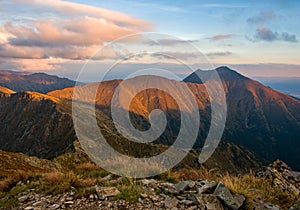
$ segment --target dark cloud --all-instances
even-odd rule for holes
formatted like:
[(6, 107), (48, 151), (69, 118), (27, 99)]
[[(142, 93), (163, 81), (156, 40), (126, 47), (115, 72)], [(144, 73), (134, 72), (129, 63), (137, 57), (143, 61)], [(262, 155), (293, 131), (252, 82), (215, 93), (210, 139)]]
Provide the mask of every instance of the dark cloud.
[(235, 34), (221, 34), (208, 38), (210, 41), (219, 41), (232, 38), (236, 36)]
[(264, 23), (268, 21), (273, 20), (279, 17), (272, 11), (264, 11), (266, 12), (262, 12), (257, 15), (258, 16), (251, 17), (247, 19), (247, 23), (252, 24), (259, 24)]
[(60, 46), (60, 44), (50, 43), (40, 41), (24, 39), (20, 38), (19, 39), (17, 38), (12, 38), (8, 39), (9, 44), (15, 46), (28, 47), (32, 46), (37, 47), (43, 47)]
[(297, 40), (296, 35), (285, 32), (280, 33), (272, 31), (270, 28), (264, 27), (260, 27), (256, 29), (256, 32), (254, 36), (254, 39), (249, 39), (252, 41), (266, 41), (270, 42), (277, 41), (296, 42), (297, 42)]
[(279, 34), (276, 32), (271, 31), (269, 28), (261, 28), (261, 27), (256, 29), (255, 39), (259, 40), (270, 41), (278, 40)]
[(282, 40), (290, 42), (297, 42), (297, 40), (296, 35), (292, 34), (289, 34), (285, 32), (281, 34)]

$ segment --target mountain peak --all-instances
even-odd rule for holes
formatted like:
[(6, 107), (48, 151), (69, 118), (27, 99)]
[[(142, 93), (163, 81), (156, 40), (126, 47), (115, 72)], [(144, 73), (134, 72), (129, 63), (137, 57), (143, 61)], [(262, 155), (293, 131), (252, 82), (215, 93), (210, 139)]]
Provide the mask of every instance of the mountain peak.
[(221, 66), (217, 68), (216, 67), (215, 71), (209, 70), (200, 70), (202, 69), (197, 70), (188, 76), (182, 81), (187, 82), (201, 84), (203, 83), (200, 78), (201, 78), (206, 81), (210, 79), (213, 79), (213, 73), (216, 71), (223, 82), (233, 81), (241, 79), (245, 80), (249, 80), (248, 78), (242, 75), (236, 71), (229, 68), (230, 67), (225, 66)]

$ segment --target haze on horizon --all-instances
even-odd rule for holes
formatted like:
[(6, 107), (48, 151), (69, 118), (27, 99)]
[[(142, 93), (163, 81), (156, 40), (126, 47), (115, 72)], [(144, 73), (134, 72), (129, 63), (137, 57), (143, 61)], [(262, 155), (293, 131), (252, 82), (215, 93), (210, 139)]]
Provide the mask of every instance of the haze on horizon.
[[(41, 72), (45, 72), (76, 79), (78, 73), (87, 60), (106, 44), (121, 37), (143, 32), (153, 32), (165, 34), (179, 38), (161, 40), (162, 49), (176, 57), (185, 59), (191, 66), (199, 62), (192, 52), (183, 52), (181, 40), (191, 43), (203, 53), (214, 66), (226, 65), (247, 76), (254, 77), (300, 77), (300, 71), (299, 36), (300, 2), (292, 1), (254, 1), (248, 2), (231, 0), (224, 3), (220, 1), (190, 1), (176, 0), (171, 3), (166, 2), (145, 0), (141, 1), (126, 0), (106, 1), (91, 1), (75, 0), (71, 1), (53, 0), (34, 1), (20, 0), (1, 0), (0, 5), (0, 69)], [(122, 78), (124, 72), (143, 67), (147, 67), (154, 63), (159, 67), (171, 70), (178, 74), (185, 74), (179, 66), (168, 59), (160, 57), (151, 58), (141, 60), (137, 59), (126, 63), (123, 70), (114, 76)], [(121, 52), (114, 48), (93, 59), (96, 65), (86, 77), (86, 81), (92, 81), (97, 72), (106, 70), (111, 64), (120, 58)], [(132, 39), (129, 44), (136, 45), (137, 52), (141, 52), (152, 45), (137, 39)], [(129, 54), (133, 52), (124, 52)]]

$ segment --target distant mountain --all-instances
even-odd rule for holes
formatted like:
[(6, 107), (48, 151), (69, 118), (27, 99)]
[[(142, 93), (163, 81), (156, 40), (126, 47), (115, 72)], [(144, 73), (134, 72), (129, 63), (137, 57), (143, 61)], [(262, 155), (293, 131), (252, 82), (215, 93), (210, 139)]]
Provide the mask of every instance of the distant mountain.
[[(225, 131), (222, 139), (227, 140), (246, 147), (262, 157), (271, 161), (277, 159), (281, 159), (296, 169), (300, 169), (300, 101), (265, 86), (256, 81), (249, 79), (226, 67), (221, 67), (216, 69), (222, 81), (227, 98), (228, 113)], [(154, 143), (162, 143), (168, 145), (173, 143), (179, 131), (180, 123), (180, 114), (178, 106), (170, 95), (156, 89), (149, 90), (140, 92), (132, 101), (130, 108), (130, 115), (135, 126), (141, 130), (146, 130), (150, 125), (148, 119), (149, 114), (153, 109), (158, 108), (166, 112), (168, 122), (166, 130), (160, 138)], [(194, 72), (184, 80), (195, 95), (198, 104), (201, 117), (201, 122), (199, 135), (194, 148), (201, 148), (210, 124), (210, 102), (205, 87)], [(82, 101), (86, 101), (89, 90), (99, 85), (96, 100), (97, 107), (106, 112), (110, 116), (109, 111), (113, 94), (115, 89), (121, 81), (119, 80), (114, 80), (101, 83), (95, 83), (80, 87), (83, 93)], [(50, 92), (49, 95), (70, 100), (72, 97), (72, 87), (65, 90)], [(175, 81), (171, 81), (173, 87), (182, 92), (183, 83)], [(207, 78), (211, 78), (211, 72), (198, 70), (198, 73)], [(147, 83), (147, 78), (139, 77), (137, 81)], [(165, 84), (166, 79), (162, 78), (155, 81), (161, 84)], [(134, 85), (128, 89), (128, 94), (135, 89)]]
[(269, 86), (274, 89), (284, 93), (295, 97), (299, 99), (300, 99), (300, 77), (256, 77), (255, 79), (263, 83), (264, 85)]
[(62, 78), (55, 76), (50, 75), (43, 73), (18, 72), (14, 71), (8, 71), (0, 70), (0, 86), (8, 88), (16, 92), (32, 91), (36, 92), (45, 93), (55, 90), (62, 89), (75, 86), (75, 81), (70, 80), (66, 78)]

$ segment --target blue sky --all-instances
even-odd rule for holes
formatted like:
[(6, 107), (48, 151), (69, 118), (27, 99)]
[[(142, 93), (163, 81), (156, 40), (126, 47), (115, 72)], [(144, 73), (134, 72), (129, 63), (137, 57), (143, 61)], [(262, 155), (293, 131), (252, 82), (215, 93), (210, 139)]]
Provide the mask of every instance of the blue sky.
[[(223, 1), (201, 1), (197, 0), (153, 1), (144, 0), (140, 1), (126, 0), (102, 1), (84, 1), (80, 0), (66, 1), (54, 0), (34, 1), (18, 0), (9, 1), (1, 0), (0, 5), (0, 69), (8, 69), (40, 71), (47, 71), (75, 78), (79, 70), (87, 59), (106, 43), (123, 36), (138, 32), (153, 32), (167, 34), (192, 43), (202, 53), (206, 56), (213, 65), (228, 65), (249, 76), (300, 76), (300, 29), (299, 25), (300, 15), (300, 1), (273, 1)], [(183, 51), (180, 46), (174, 46), (168, 52), (172, 50), (177, 55)], [(105, 58), (112, 59), (114, 54), (110, 52)], [(140, 49), (147, 47), (140, 45)], [(166, 61), (161, 61), (165, 66)], [(71, 66), (73, 70), (67, 69)], [(196, 61), (191, 59), (191, 63)], [(136, 65), (140, 65), (137, 60)], [(174, 68), (174, 64), (169, 64)]]

